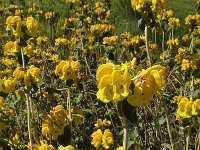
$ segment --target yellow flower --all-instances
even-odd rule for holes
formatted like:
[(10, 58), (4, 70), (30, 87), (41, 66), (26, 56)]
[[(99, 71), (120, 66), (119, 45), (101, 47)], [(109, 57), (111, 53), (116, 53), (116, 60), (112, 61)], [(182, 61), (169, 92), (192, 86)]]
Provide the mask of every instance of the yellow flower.
[(24, 69), (21, 67), (17, 67), (13, 73), (13, 76), (16, 81), (19, 81), (23, 79), (25, 74)]
[(14, 110), (10, 108), (5, 110), (5, 114), (8, 116), (9, 120), (13, 120), (15, 115)]
[(50, 115), (44, 116), (42, 122), (42, 134), (48, 138), (46, 139), (50, 139), (55, 140), (59, 137), (58, 136), (63, 134), (64, 133), (64, 129), (69, 123), (67, 116), (68, 116), (67, 112), (62, 105), (57, 105), (56, 107), (52, 107), (54, 108), (50, 111)]
[(51, 145), (46, 144), (42, 144), (39, 148), (39, 150), (56, 150), (56, 148)]
[(84, 19), (84, 21), (86, 24), (90, 24), (92, 20), (92, 18), (90, 17), (88, 17)]
[(21, 31), (21, 27), (22, 21), (20, 16), (10, 16), (6, 19), (6, 23), (7, 25), (6, 30), (11, 30), (16, 37), (20, 37), (24, 35), (23, 34)]
[(113, 36), (109, 37), (104, 37), (103, 40), (103, 44), (106, 44), (112, 46), (112, 45), (116, 45), (118, 37), (116, 36)]
[(15, 91), (15, 88), (16, 82), (13, 78), (9, 77), (11, 78), (4, 78), (3, 81), (3, 92), (6, 93), (11, 93)]
[(153, 96), (159, 92), (165, 85), (166, 79), (166, 69), (163, 67), (159, 65), (156, 65), (142, 71), (138, 77), (138, 78), (135, 79), (135, 87), (133, 93), (133, 95), (128, 96), (127, 100), (131, 105), (136, 106), (140, 106), (145, 104), (148, 105), (153, 98)]
[(32, 17), (27, 17), (26, 22), (27, 29), (26, 33), (30, 35), (31, 36), (36, 37), (38, 32), (39, 26), (39, 22)]
[(48, 43), (49, 42), (49, 38), (45, 36), (39, 36), (36, 40), (38, 45), (44, 45)]
[[(0, 96), (0, 111), (3, 111), (4, 109), (4, 102), (5, 102), (4, 98)], [(1, 91), (1, 90), (0, 89), (0, 91)]]
[(17, 41), (13, 42), (14, 41), (10, 41), (6, 43), (4, 47), (4, 55), (10, 55), (15, 56), (16, 53), (19, 52), (19, 48), (20, 48), (18, 44), (17, 45)]
[(116, 149), (117, 150), (123, 150), (123, 147), (121, 146)]
[(68, 44), (68, 40), (65, 38), (59, 38), (55, 39), (55, 45), (62, 46), (64, 46)]
[(177, 30), (180, 26), (180, 22), (178, 18), (171, 18), (167, 21), (169, 21), (169, 25), (173, 28)]
[(188, 15), (185, 19), (185, 24), (199, 26), (200, 24), (200, 15), (198, 14), (194, 15)]
[(99, 128), (98, 130), (92, 133), (91, 137), (93, 138), (92, 141), (92, 145), (94, 145), (94, 147), (98, 149), (100, 147), (102, 138), (102, 132)]
[(56, 76), (57, 74), (61, 80), (76, 79), (78, 74), (77, 74), (80, 68), (80, 62), (76, 61), (66, 61), (62, 60), (56, 67), (55, 72)]
[(173, 47), (174, 46), (178, 46), (179, 45), (179, 41), (178, 38), (174, 38), (176, 39), (173, 38), (169, 40), (168, 40), (166, 44), (168, 45), (171, 50)]
[(47, 20), (55, 17), (55, 13), (51, 11), (52, 12), (46, 12), (45, 15), (45, 19), (47, 19)]
[(24, 51), (24, 55), (27, 55), (29, 58), (33, 56), (34, 55), (34, 51), (36, 48), (34, 44), (35, 43), (33, 43), (30, 41), (28, 41), (27, 44), (26, 48), (25, 46), (23, 50)]
[(114, 143), (113, 135), (111, 131), (108, 129), (107, 128), (104, 132), (103, 136), (102, 137), (102, 145), (105, 149), (109, 149), (111, 144), (112, 146)]
[(26, 86), (30, 86), (31, 84), (32, 83), (36, 83), (34, 82), (39, 83), (41, 80), (41, 73), (40, 69), (36, 67), (33, 65), (31, 65), (28, 70), (26, 74), (24, 76), (24, 81)]
[(196, 99), (193, 103), (192, 108), (192, 113), (191, 111), (192, 115), (198, 115), (200, 111), (200, 99)]
[(74, 147), (70, 145), (69, 145), (65, 147), (61, 146), (59, 146), (58, 150), (74, 150)]
[(107, 103), (113, 100), (114, 101), (118, 101), (122, 100), (126, 97), (127, 97), (130, 91), (129, 89), (131, 81), (131, 78), (128, 70), (128, 66), (126, 64), (122, 65), (124, 69), (122, 70), (124, 73), (125, 74), (121, 74), (120, 70), (120, 66), (119, 68), (113, 64), (112, 63), (108, 63), (100, 66), (98, 67), (96, 75), (97, 85), (99, 89), (99, 90), (97, 93), (97, 98), (101, 100), (102, 102)]
[(185, 59), (183, 59), (182, 62), (181, 66), (181, 70), (186, 70), (190, 68), (191, 66), (191, 64), (189, 60)]

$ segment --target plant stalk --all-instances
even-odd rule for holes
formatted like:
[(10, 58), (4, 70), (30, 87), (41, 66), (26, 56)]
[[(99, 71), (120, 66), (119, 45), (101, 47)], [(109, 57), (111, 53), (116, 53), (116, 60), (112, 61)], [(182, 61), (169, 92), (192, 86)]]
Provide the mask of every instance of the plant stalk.
[(128, 150), (128, 128), (126, 127), (127, 125), (127, 118), (126, 120), (125, 116), (123, 116), (122, 120), (124, 128), (123, 131), (124, 129), (123, 140), (123, 150)]
[[(27, 122), (28, 130), (29, 138), (30, 146), (30, 150), (33, 150), (33, 145), (31, 131), (30, 115), (30, 107), (29, 96), (25, 93), (26, 98), (27, 110)], [(22, 64), (24, 71), (25, 69), (25, 62), (23, 50), (21, 47)]]
[(150, 68), (152, 66), (152, 62), (149, 49), (148, 40), (148, 25), (145, 25), (145, 45), (147, 53), (147, 55), (149, 62)]
[(169, 113), (165, 103), (163, 99), (162, 98), (163, 103), (163, 107), (165, 112), (167, 125), (168, 132), (171, 145), (172, 150), (174, 149), (174, 145), (173, 141), (171, 128), (170, 123)]
[(188, 131), (186, 139), (186, 150), (189, 150), (190, 138), (191, 131), (192, 125), (190, 125)]

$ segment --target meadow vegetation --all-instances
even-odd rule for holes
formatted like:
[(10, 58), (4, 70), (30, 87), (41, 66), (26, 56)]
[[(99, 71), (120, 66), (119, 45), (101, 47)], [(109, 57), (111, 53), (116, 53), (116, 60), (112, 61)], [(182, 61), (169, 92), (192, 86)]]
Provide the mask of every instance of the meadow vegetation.
[(24, 0), (0, 0), (0, 126), (0, 149), (5, 150), (99, 150), (157, 150), (164, 149), (179, 150), (200, 149), (200, 41), (200, 17), (199, 13), (200, 5), (200, 0), (178, 0), (174, 1), (166, 0), (77, 0), (33, 0), (29, 2)]

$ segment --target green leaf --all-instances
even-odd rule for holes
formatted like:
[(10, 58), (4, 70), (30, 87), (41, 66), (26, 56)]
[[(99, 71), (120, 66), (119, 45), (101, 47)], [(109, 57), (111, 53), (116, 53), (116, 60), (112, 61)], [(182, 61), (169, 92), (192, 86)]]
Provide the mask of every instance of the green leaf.
[(163, 116), (159, 118), (158, 123), (161, 125), (165, 123), (165, 116), (164, 118)]
[(198, 89), (194, 91), (192, 95), (193, 98), (199, 98), (200, 96), (200, 90)]
[(162, 145), (162, 146), (171, 150), (172, 150), (172, 149), (171, 145), (167, 143), (160, 144)]
[(57, 94), (61, 94), (61, 91), (58, 90), (54, 88), (48, 87), (47, 86), (45, 90), (50, 94), (57, 93)]
[(69, 88), (70, 87), (73, 85), (74, 81), (72, 79), (68, 79), (66, 82), (66, 84)]
[(130, 127), (132, 128), (137, 122), (138, 118), (136, 112), (136, 107), (129, 104), (127, 100), (128, 99), (126, 99), (122, 101), (121, 106), (121, 111), (124, 117), (128, 120), (128, 125), (127, 123), (126, 127)]
[(77, 98), (75, 98), (75, 102), (78, 103), (82, 100), (84, 95), (82, 94), (84, 93), (79, 93)]
[(64, 132), (60, 137), (59, 135), (57, 140), (60, 145), (66, 146), (70, 144), (71, 144), (71, 136), (72, 136), (71, 132), (69, 128), (69, 126), (67, 126), (64, 128)]

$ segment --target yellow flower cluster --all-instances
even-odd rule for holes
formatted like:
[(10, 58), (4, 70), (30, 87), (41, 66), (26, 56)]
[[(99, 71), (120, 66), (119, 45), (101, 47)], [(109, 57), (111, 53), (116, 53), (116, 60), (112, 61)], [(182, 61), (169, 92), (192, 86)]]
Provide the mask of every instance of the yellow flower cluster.
[[(101, 2), (96, 2), (95, 5), (94, 14), (98, 15), (98, 16), (102, 15), (103, 17), (103, 15), (107, 17), (110, 15), (109, 13), (109, 9), (108, 9), (106, 4)], [(107, 14), (108, 16), (106, 16)]]
[[(128, 67), (125, 63), (123, 71), (121, 68), (123, 67), (115, 65), (112, 63), (107, 63), (98, 67), (96, 75), (97, 85), (99, 89), (97, 93), (97, 98), (101, 100), (102, 102), (107, 103), (113, 100), (114, 101), (118, 101), (122, 100), (128, 96), (130, 91), (129, 88), (131, 81), (131, 77), (129, 73)], [(123, 73), (123, 74), (121, 73), (122, 71)]]
[(185, 24), (191, 25), (200, 26), (200, 15), (198, 14), (194, 15), (188, 15), (185, 19)]
[(34, 44), (34, 43), (29, 40), (25, 43), (27, 43), (27, 46), (23, 48), (24, 55), (26, 55), (30, 58), (34, 55), (34, 51), (36, 48)]
[(106, 32), (111, 32), (115, 30), (115, 27), (109, 24), (94, 24), (96, 25), (91, 25), (90, 29), (91, 33), (96, 34), (100, 34), (101, 35)]
[(191, 62), (187, 59), (183, 59), (182, 62), (181, 66), (181, 70), (188, 70), (191, 66)]
[(178, 38), (174, 38), (176, 39), (173, 38), (169, 40), (168, 40), (166, 44), (167, 44), (170, 49), (174, 48), (172, 47), (174, 46), (178, 46), (179, 45), (179, 41)]
[(45, 19), (47, 20), (51, 19), (55, 17), (55, 13), (51, 11), (52, 12), (46, 12), (45, 15)]
[(173, 16), (174, 12), (171, 10), (165, 11), (167, 10), (162, 10), (164, 11), (160, 11), (157, 16), (157, 19), (160, 20), (168, 20)]
[[(47, 141), (43, 140), (41, 141), (39, 142), (41, 143), (37, 143), (33, 145), (33, 150), (74, 150), (74, 147), (71, 145), (65, 146), (65, 147), (61, 145), (57, 148), (59, 149), (56, 149), (53, 145), (49, 144), (48, 143)], [(28, 150), (32, 149), (30, 147), (30, 143), (28, 143)]]
[(200, 60), (200, 54), (198, 53), (192, 54), (191, 56), (189, 49), (184, 47), (180, 47), (178, 50), (178, 54), (175, 57), (175, 62), (176, 60), (179, 65), (180, 63), (181, 69), (182, 70), (190, 70), (188, 69), (194, 70), (198, 69), (198, 63)]
[(22, 80), (23, 78), (24, 80), (25, 73), (24, 68), (20, 67), (18, 67), (14, 70), (13, 75), (13, 76), (16, 82), (18, 82)]
[(39, 26), (39, 22), (32, 17), (27, 17), (25, 23), (26, 24), (22, 24), (24, 23), (23, 22), (20, 16), (9, 16), (8, 18), (7, 16), (6, 22), (6, 26), (7, 24), (6, 30), (11, 30), (13, 34), (17, 37), (21, 37), (25, 34), (21, 31), (22, 25), (23, 25), (25, 25), (26, 29), (27, 29), (26, 32), (29, 35), (34, 37), (37, 36)]
[(7, 56), (12, 55), (10, 56), (15, 56), (16, 53), (19, 52), (19, 48), (20, 48), (18, 44), (17, 45), (17, 41), (13, 42), (14, 41), (11, 41), (7, 42), (4, 46), (4, 55)]
[(119, 38), (119, 42), (120, 42), (122, 46), (127, 47), (132, 43), (130, 43), (131, 39), (130, 41), (131, 37), (131, 33), (129, 32), (125, 32), (121, 34), (120, 34)]
[(111, 145), (115, 144), (114, 143), (113, 135), (111, 131), (109, 130), (111, 129), (106, 129), (103, 134), (101, 129), (98, 129), (98, 130), (92, 133), (91, 137), (93, 138), (92, 141), (92, 145), (94, 145), (94, 147), (98, 149), (101, 145), (106, 149), (109, 149)]
[(36, 40), (38, 45), (44, 45), (48, 43), (49, 39), (48, 37), (44, 36), (39, 36)]
[(103, 40), (103, 44), (107, 44), (108, 45), (113, 46), (117, 44), (118, 37), (116, 36), (113, 36), (109, 37), (104, 37)]
[(176, 119), (180, 121), (184, 120), (182, 119), (191, 118), (192, 116), (196, 116), (199, 115), (200, 111), (200, 99), (193, 100), (193, 99), (191, 96), (189, 100), (187, 97), (180, 96), (176, 96), (172, 99), (178, 104), (178, 109), (176, 115)]
[(24, 81), (26, 86), (31, 86), (31, 83), (39, 83), (41, 80), (41, 73), (40, 69), (36, 67), (33, 65), (31, 65), (27, 71), (27, 72), (24, 76)]
[(76, 27), (77, 24), (80, 19), (78, 18), (67, 18), (66, 20), (65, 18), (64, 28), (72, 28)]
[(19, 37), (23, 36), (23, 32), (22, 34), (21, 29), (22, 21), (20, 16), (9, 16), (6, 20), (6, 26), (7, 24), (6, 30), (11, 30), (16, 37)]
[(121, 146), (116, 149), (117, 150), (123, 150), (123, 147)]
[(63, 146), (59, 146), (58, 150), (74, 150), (74, 147), (71, 145), (69, 145), (65, 147)]
[(27, 34), (33, 37), (36, 37), (38, 32), (39, 24), (39, 22), (35, 19), (32, 17), (27, 17), (26, 22), (27, 31), (26, 32)]
[(181, 47), (178, 49), (178, 53), (175, 57), (175, 61), (180, 62), (182, 59), (183, 61), (183, 57), (184, 58), (187, 51), (187, 49), (182, 47)]
[(103, 119), (98, 119), (96, 125), (95, 123), (95, 127), (99, 127), (98, 128), (102, 127), (106, 127), (111, 126), (111, 121), (106, 119), (102, 120)]
[(0, 96), (0, 111), (3, 111), (4, 109), (4, 102), (5, 102), (4, 98)]
[(64, 46), (68, 44), (68, 40), (65, 38), (59, 38), (55, 39), (55, 45), (60, 46)]
[(14, 116), (15, 116), (14, 111), (12, 108), (5, 108), (4, 103), (5, 105), (5, 99), (4, 98), (0, 96), (0, 137), (2, 133), (2, 132), (6, 130), (5, 129), (9, 127), (6, 122), (5, 123), (3, 118), (2, 120), (3, 117), (1, 116), (7, 116), (7, 117), (9, 120), (13, 120)]
[(46, 136), (49, 139), (55, 140), (59, 137), (58, 136), (63, 134), (64, 133), (64, 129), (68, 124), (68, 117), (67, 119), (68, 114), (67, 112), (62, 105), (57, 105), (57, 106), (53, 108), (54, 109), (50, 111), (50, 115), (44, 116), (43, 120), (42, 121), (42, 135)]
[(67, 5), (69, 3), (74, 3), (72, 4), (80, 2), (80, 0), (66, 0)]
[(158, 11), (163, 9), (166, 5), (167, 4), (167, 0), (131, 0), (131, 4), (133, 9), (140, 12), (141, 11), (147, 11), (147, 9), (150, 5), (152, 11), (157, 11), (158, 9)]
[(148, 105), (153, 98), (153, 97), (155, 94), (159, 94), (159, 90), (163, 88), (165, 86), (166, 78), (166, 69), (163, 67), (159, 65), (155, 65), (145, 70), (143, 70), (135, 81), (135, 86), (134, 90), (133, 95), (128, 96), (127, 100), (131, 105), (136, 106), (141, 106), (145, 104)]
[(58, 77), (59, 76), (60, 79), (65, 80), (71, 79), (75, 79), (77, 78), (77, 74), (80, 68), (80, 62), (76, 61), (65, 61), (63, 60), (56, 66), (55, 73)]
[(3, 81), (1, 78), (0, 81), (0, 92), (9, 93), (11, 93), (15, 91), (15, 87), (17, 83), (16, 82), (13, 78), (9, 77), (9, 78), (4, 77)]
[(145, 38), (144, 35), (137, 35), (132, 38), (131, 39), (131, 44), (135, 46), (141, 42), (144, 41)]
[(175, 17), (171, 18), (167, 21), (170, 23), (168, 23), (173, 29), (177, 30), (180, 26), (180, 20), (177, 18), (173, 18)]

